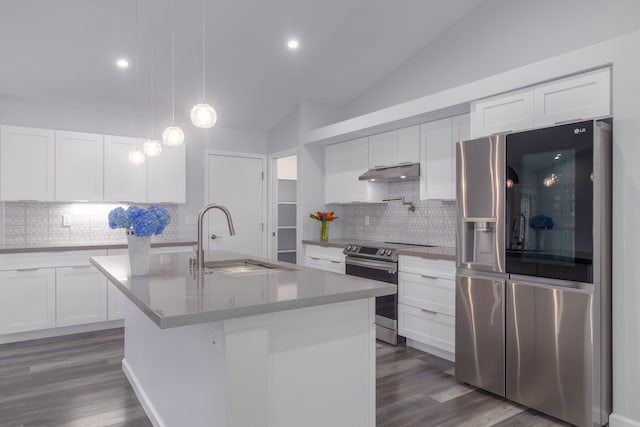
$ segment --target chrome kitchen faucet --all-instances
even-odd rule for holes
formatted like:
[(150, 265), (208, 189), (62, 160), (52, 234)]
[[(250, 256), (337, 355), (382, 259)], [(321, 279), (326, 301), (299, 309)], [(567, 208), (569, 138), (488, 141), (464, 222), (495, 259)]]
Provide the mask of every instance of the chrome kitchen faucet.
[(195, 263), (196, 267), (201, 269), (204, 268), (204, 254), (202, 238), (203, 230), (203, 222), (205, 214), (212, 209), (219, 209), (226, 215), (230, 236), (235, 235), (235, 231), (232, 218), (230, 212), (225, 206), (213, 203), (206, 205), (199, 211), (197, 225), (198, 229), (196, 258)]

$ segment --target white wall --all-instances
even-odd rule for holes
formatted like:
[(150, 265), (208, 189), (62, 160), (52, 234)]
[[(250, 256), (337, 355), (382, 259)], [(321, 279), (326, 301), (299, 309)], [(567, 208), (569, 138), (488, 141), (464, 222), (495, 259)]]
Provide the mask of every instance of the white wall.
[[(190, 123), (177, 123), (185, 132), (187, 167), (187, 183), (186, 204), (178, 205), (177, 232), (178, 238), (196, 239), (196, 224), (187, 224), (187, 217), (196, 215), (204, 203), (205, 151), (210, 150), (266, 154), (268, 150), (268, 133), (216, 127), (212, 129), (197, 129)], [(34, 104), (5, 98), (0, 100), (0, 124), (5, 124), (106, 134), (129, 136), (149, 137), (150, 128), (148, 119), (141, 115), (139, 120), (135, 120), (131, 114), (124, 112), (122, 114), (72, 109), (58, 106)], [(167, 120), (156, 118), (156, 137), (160, 138), (163, 127), (169, 124)]]
[(488, 0), (459, 21), (387, 76), (379, 81), (346, 106), (344, 118), (353, 117), (430, 94), (566, 52), (640, 29), (640, 2), (636, 0), (541, 0), (537, 1), (521, 0)]
[(294, 149), (298, 146), (298, 109), (296, 107), (272, 129), (268, 132), (268, 150), (269, 154), (278, 153)]

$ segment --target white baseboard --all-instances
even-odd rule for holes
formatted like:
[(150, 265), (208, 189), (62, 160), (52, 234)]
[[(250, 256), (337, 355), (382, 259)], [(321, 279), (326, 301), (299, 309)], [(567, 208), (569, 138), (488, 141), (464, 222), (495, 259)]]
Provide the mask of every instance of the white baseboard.
[(634, 420), (614, 413), (609, 416), (609, 427), (640, 427), (640, 421)]
[(123, 359), (122, 364), (123, 371), (134, 391), (144, 411), (154, 427), (166, 427), (166, 425), (157, 411), (155, 407), (149, 399), (146, 393), (139, 382), (135, 374), (132, 370), (126, 359)]
[(406, 343), (407, 346), (411, 347), (436, 356), (452, 362), (454, 361), (455, 357), (453, 353), (443, 350), (437, 348), (412, 339), (407, 338)]
[(0, 344), (4, 344), (31, 340), (61, 336), (116, 328), (124, 326), (124, 320), (122, 319), (109, 321), (55, 328), (24, 332), (2, 335), (0, 335)]

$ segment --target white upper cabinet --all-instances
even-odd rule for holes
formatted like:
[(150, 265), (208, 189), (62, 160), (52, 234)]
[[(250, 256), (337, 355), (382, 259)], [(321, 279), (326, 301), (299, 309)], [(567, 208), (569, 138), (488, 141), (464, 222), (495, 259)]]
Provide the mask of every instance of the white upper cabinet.
[(60, 201), (103, 201), (103, 135), (61, 131), (55, 131), (55, 200)]
[(559, 122), (577, 120), (609, 115), (611, 110), (610, 105), (610, 94), (611, 68), (606, 68), (542, 84), (534, 87), (535, 126), (553, 125)]
[(380, 134), (369, 136), (369, 168), (376, 168), (386, 166), (393, 164), (393, 131)]
[(368, 170), (369, 146), (367, 137), (325, 147), (325, 203), (354, 203), (381, 202), (388, 186), (382, 183), (375, 183), (358, 180), (359, 176)]
[(471, 137), (476, 138), (493, 134), (530, 128), (534, 126), (533, 97), (533, 91), (529, 88), (476, 101), (471, 103)]
[(147, 202), (152, 203), (186, 203), (186, 149), (184, 144), (179, 146), (163, 146), (162, 152), (159, 156), (147, 158)]
[(524, 130), (529, 128), (553, 125), (562, 122), (587, 119), (609, 115), (611, 111), (611, 69), (607, 67), (523, 89), (472, 102), (471, 107), (471, 137), (476, 138), (502, 132)]
[(104, 200), (110, 202), (146, 202), (147, 174), (146, 163), (138, 164), (131, 163), (128, 159), (129, 153), (136, 148), (141, 149), (142, 145), (142, 141), (135, 138), (111, 136), (105, 136), (104, 147)]
[(393, 150), (393, 159), (395, 164), (406, 163), (415, 163), (419, 162), (419, 147), (420, 143), (419, 136), (419, 125), (409, 127), (400, 129), (394, 131)]
[(2, 126), (0, 133), (0, 197), (4, 200), (31, 200), (50, 201), (54, 200), (54, 150), (55, 142), (53, 130), (7, 126)]
[(402, 163), (415, 163), (419, 162), (420, 145), (419, 126), (417, 125), (375, 135), (369, 137), (369, 168), (375, 168), (396, 165)]
[(436, 199), (452, 200), (456, 198), (455, 177), (456, 173), (455, 162), (455, 145), (457, 141), (469, 139), (469, 114), (422, 124), (420, 129), (421, 143), (420, 147), (421, 155), (421, 176), (420, 180), (421, 200)]

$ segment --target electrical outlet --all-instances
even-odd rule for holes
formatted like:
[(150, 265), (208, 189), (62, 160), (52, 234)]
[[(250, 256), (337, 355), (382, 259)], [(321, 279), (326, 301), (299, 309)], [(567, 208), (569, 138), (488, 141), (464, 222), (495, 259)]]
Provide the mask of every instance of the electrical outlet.
[(370, 224), (370, 218), (368, 215), (364, 217), (365, 219), (365, 226), (369, 226)]
[(63, 227), (70, 227), (72, 222), (71, 219), (71, 215), (63, 215), (63, 224), (62, 222)]

